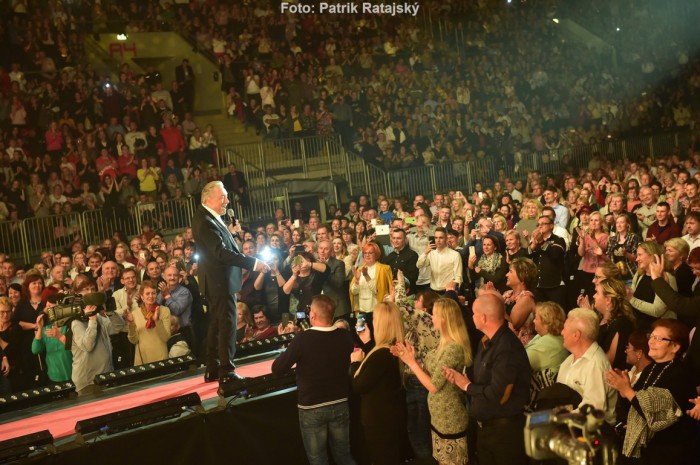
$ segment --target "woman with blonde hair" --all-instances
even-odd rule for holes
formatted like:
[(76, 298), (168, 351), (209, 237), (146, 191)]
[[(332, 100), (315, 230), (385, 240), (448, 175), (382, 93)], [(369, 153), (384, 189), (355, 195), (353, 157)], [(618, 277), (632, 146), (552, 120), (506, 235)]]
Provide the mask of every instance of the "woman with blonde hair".
[(542, 208), (541, 203), (533, 199), (525, 201), (520, 213), (520, 220), (514, 228), (520, 233), (522, 240), (522, 247), (527, 249), (530, 234), (537, 229), (537, 219), (541, 216)]
[(158, 291), (155, 282), (146, 280), (142, 283), (139, 289), (139, 294), (141, 301), (141, 308), (133, 313), (128, 309), (124, 310), (123, 316), (128, 324), (128, 340), (135, 345), (135, 366), (159, 361), (168, 358), (167, 342), (171, 335), (170, 316), (170, 311), (168, 307), (157, 305), (156, 298)]
[(693, 293), (693, 285), (695, 281), (695, 277), (691, 268), (686, 261), (690, 252), (690, 247), (687, 241), (681, 238), (674, 238), (667, 240), (664, 244), (664, 254), (666, 261), (667, 271), (673, 274), (676, 279), (679, 294), (686, 297), (692, 297)]
[(393, 343), (401, 344), (404, 340), (404, 329), (399, 308), (394, 303), (381, 302), (376, 304), (373, 310), (374, 340), (374, 348), (365, 356), (362, 351), (353, 352), (351, 359), (355, 371), (352, 381), (353, 392), (360, 397), (360, 421), (362, 425), (362, 440), (369, 457), (369, 462), (375, 465), (400, 463), (400, 448), (405, 428), (405, 406), (402, 381), (403, 368), (397, 358), (393, 357), (390, 350)]
[(371, 313), (376, 304), (383, 301), (393, 290), (392, 269), (387, 265), (379, 263), (380, 253), (379, 247), (375, 242), (371, 242), (362, 247), (362, 254), (364, 262), (354, 273), (354, 277), (351, 282), (350, 287), (350, 294), (351, 308), (355, 313), (362, 312), (368, 314), (367, 321), (371, 323)]
[(414, 346), (397, 342), (391, 350), (392, 354), (398, 356), (411, 370), (428, 391), (428, 404), (431, 417), (432, 431), (433, 456), (440, 464), (461, 465), (466, 464), (468, 460), (466, 434), (468, 417), (461, 391), (446, 379), (444, 368), (450, 368), (460, 372), (471, 365), (472, 359), (470, 342), (460, 308), (456, 302), (447, 298), (441, 298), (434, 303), (432, 317), (433, 325), (440, 335), (440, 340), (437, 349), (427, 354), (423, 368), (416, 362)]
[(531, 380), (529, 405), (534, 406), (537, 395), (541, 390), (553, 384), (556, 380), (560, 365), (568, 357), (569, 353), (563, 346), (563, 340), (561, 333), (566, 319), (566, 315), (560, 305), (554, 302), (549, 301), (536, 304), (534, 312), (534, 327), (537, 334), (525, 347), (528, 358), (533, 372)]
[(622, 370), (627, 369), (626, 356), (624, 349), (627, 341), (634, 328), (634, 317), (633, 310), (627, 299), (626, 287), (622, 281), (611, 279), (603, 279), (595, 285), (596, 291), (594, 298), (594, 308), (601, 316), (599, 333), (597, 342), (606, 353), (613, 368)]
[[(663, 251), (660, 245), (654, 240), (648, 240), (638, 245), (636, 253), (637, 271), (632, 280), (631, 290), (627, 297), (634, 310), (634, 316), (636, 320), (638, 329), (648, 330), (657, 318), (676, 318), (675, 312), (671, 311), (659, 296), (655, 294), (651, 284), (650, 265), (658, 256), (659, 260), (663, 255)], [(675, 277), (666, 271), (666, 278), (672, 289), (677, 290)]]
[(578, 237), (577, 242), (578, 254), (581, 258), (576, 275), (578, 279), (578, 285), (575, 287), (582, 290), (584, 294), (589, 295), (592, 293), (592, 281), (596, 268), (609, 260), (606, 253), (609, 237), (604, 219), (599, 212), (592, 212), (589, 216), (587, 229), (579, 228), (576, 229)]
[(499, 214), (497, 214), (492, 217), (493, 225), (493, 229), (501, 234), (505, 234), (508, 230), (508, 223), (505, 217)]

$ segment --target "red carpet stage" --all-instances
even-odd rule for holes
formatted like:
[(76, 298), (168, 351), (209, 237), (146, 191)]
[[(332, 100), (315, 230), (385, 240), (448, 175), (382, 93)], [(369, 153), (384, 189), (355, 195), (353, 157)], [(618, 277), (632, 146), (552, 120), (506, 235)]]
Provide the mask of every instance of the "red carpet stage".
[[(0, 415), (0, 442), (48, 429), (53, 436), (55, 448), (39, 449), (21, 463), (60, 465), (92, 464), (109, 465), (139, 464), (198, 465), (243, 464), (247, 465), (292, 464), (307, 464), (299, 429), (295, 389), (288, 389), (249, 399), (229, 399), (229, 405), (220, 404), (217, 393), (218, 383), (204, 383), (202, 369), (107, 389), (95, 397), (64, 399), (14, 412)], [(76, 422), (195, 392), (200, 396), (204, 409), (185, 412), (180, 418), (111, 435), (95, 434), (80, 438), (75, 431)], [(246, 377), (257, 377), (270, 373), (272, 359), (239, 366), (237, 372)]]
[[(145, 404), (196, 392), (203, 401), (217, 396), (218, 383), (204, 383), (202, 373), (198, 374), (187, 379), (175, 381), (137, 391), (119, 395), (120, 387), (109, 389), (116, 395), (69, 407), (38, 414), (0, 425), (0, 442), (9, 439), (43, 430), (48, 429), (55, 439), (75, 434), (74, 428), (77, 421), (116, 412)], [(238, 372), (245, 377), (256, 377), (270, 373), (272, 360), (265, 361), (239, 367)], [(51, 404), (44, 404), (45, 409), (51, 408)]]

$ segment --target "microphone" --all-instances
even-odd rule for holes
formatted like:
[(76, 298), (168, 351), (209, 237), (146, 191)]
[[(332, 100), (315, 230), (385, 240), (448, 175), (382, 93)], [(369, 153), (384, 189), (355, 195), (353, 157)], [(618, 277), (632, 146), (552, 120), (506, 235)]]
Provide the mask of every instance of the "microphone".
[(230, 208), (228, 209), (227, 210), (227, 215), (229, 218), (230, 224), (234, 225), (235, 227), (236, 221), (234, 211), (234, 210)]

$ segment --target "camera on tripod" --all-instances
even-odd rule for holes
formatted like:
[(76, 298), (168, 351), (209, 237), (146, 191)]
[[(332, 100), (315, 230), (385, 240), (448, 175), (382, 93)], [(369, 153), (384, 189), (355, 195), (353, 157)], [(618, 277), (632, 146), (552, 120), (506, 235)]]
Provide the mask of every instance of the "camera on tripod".
[(596, 410), (590, 405), (584, 405), (577, 412), (565, 407), (528, 413), (525, 429), (525, 446), (527, 455), (536, 460), (543, 460), (557, 458), (563, 458), (570, 464), (585, 465), (589, 464), (604, 465), (614, 465), (617, 460), (617, 452), (614, 432), (605, 422), (605, 413), (601, 410)]

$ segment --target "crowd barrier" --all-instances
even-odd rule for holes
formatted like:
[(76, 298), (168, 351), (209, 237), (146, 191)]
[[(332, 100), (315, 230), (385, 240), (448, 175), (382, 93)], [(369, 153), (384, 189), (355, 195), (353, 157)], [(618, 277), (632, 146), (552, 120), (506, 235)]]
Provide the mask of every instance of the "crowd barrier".
[(129, 237), (141, 234), (142, 224), (149, 224), (156, 230), (166, 233), (175, 234), (190, 226), (196, 206), (194, 198), (185, 198), (100, 209), (76, 213), (27, 218), (23, 220), (0, 222), (0, 252), (5, 252), (18, 259), (22, 258), (26, 264), (46, 250), (59, 251), (68, 248), (79, 236), (87, 244), (99, 244), (106, 239), (112, 237), (115, 231), (120, 231)]

